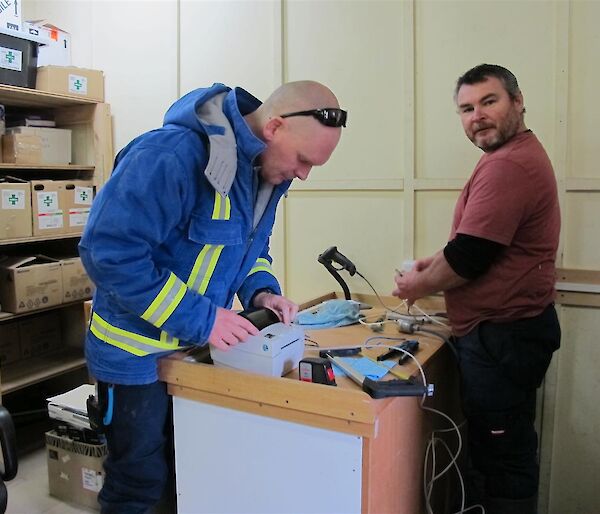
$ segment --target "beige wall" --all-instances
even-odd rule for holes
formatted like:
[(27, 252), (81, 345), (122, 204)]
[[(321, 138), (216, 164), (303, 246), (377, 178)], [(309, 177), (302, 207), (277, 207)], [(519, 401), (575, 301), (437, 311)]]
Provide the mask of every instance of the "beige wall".
[[(115, 125), (115, 150), (139, 133), (160, 124), (165, 108), (190, 89), (220, 81), (244, 86), (261, 98), (285, 79), (313, 78), (328, 83), (351, 114), (338, 150), (326, 166), (314, 170), (308, 182), (295, 184), (280, 211), (273, 239), (274, 264), (288, 295), (299, 301), (339, 287), (316, 260), (318, 253), (336, 244), (382, 294), (391, 291), (393, 269), (405, 259), (424, 256), (437, 250), (446, 242), (454, 201), (480, 154), (464, 137), (452, 101), (453, 81), (468, 68), (482, 62), (500, 63), (515, 71), (524, 93), (528, 124), (546, 145), (559, 180), (563, 218), (560, 263), (564, 267), (600, 269), (600, 173), (595, 155), (600, 145), (600, 112), (596, 100), (600, 74), (600, 2), (575, 0), (537, 1), (482, 0), (476, 1), (275, 0), (219, 1), (24, 1), (24, 11), (34, 17), (46, 17), (74, 34), (73, 64), (101, 68), (106, 72), (107, 101), (111, 103)], [(560, 308), (564, 332), (563, 347), (552, 364), (541, 399), (539, 420), (543, 422), (541, 512), (583, 514), (600, 511), (596, 487), (600, 458), (600, 402), (594, 401), (598, 380), (600, 317), (597, 309)], [(348, 280), (352, 291), (367, 291), (369, 287), (356, 277)]]

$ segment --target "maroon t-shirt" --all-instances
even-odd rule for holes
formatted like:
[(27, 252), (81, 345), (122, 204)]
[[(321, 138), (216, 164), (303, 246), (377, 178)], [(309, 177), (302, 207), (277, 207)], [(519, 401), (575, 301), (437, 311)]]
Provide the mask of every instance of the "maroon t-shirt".
[(484, 275), (461, 286), (445, 292), (447, 310), (455, 335), (464, 335), (484, 319), (502, 322), (535, 316), (554, 300), (555, 292), (555, 259), (559, 240), (560, 218), (556, 181), (550, 161), (540, 142), (532, 132), (527, 131), (517, 135), (497, 150), (483, 155), (462, 192), (456, 205), (450, 239), (459, 233), (492, 240), (505, 246), (500, 255)]

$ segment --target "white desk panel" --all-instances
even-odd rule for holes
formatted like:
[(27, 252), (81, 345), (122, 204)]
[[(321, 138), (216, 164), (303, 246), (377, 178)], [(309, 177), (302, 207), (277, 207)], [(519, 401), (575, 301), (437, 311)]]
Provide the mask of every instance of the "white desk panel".
[(186, 514), (361, 514), (362, 441), (360, 437), (261, 416), (189, 400), (173, 396), (178, 513)]

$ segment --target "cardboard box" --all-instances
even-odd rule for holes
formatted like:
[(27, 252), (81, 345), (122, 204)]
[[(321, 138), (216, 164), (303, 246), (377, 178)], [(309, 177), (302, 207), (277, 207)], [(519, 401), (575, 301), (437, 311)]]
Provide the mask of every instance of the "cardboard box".
[(93, 307), (93, 300), (89, 300), (84, 302), (84, 313), (86, 326), (89, 326), (91, 319), (91, 314)]
[(64, 223), (64, 181), (40, 180), (31, 181), (32, 200), (33, 236), (44, 235), (61, 234), (65, 232)]
[(43, 256), (32, 256), (24, 257), (9, 257), (0, 261), (0, 304), (5, 312), (20, 313), (61, 304), (63, 299), (61, 266), (60, 261)]
[(17, 134), (6, 135), (2, 136), (2, 153), (3, 162), (7, 163), (22, 164), (41, 164), (42, 160), (42, 142), (39, 135)]
[(41, 143), (41, 163), (50, 165), (55, 164), (70, 164), (72, 161), (72, 141), (71, 130), (67, 129), (27, 126), (11, 127), (5, 131), (8, 135), (21, 134), (35, 136), (39, 136)]
[(23, 22), (23, 30), (29, 34), (44, 37), (51, 41), (47, 44), (39, 46), (38, 59), (37, 63), (38, 67), (47, 65), (66, 66), (71, 66), (71, 35), (67, 32), (54, 25), (47, 20), (32, 20)]
[(104, 480), (103, 462), (107, 454), (106, 444), (97, 445), (76, 441), (64, 436), (58, 436), (55, 431), (46, 432), (46, 441), (49, 487), (49, 494), (64, 501), (73, 502), (91, 508), (100, 510), (97, 500), (97, 495), (102, 487)]
[(65, 233), (81, 233), (87, 222), (90, 210), (95, 193), (95, 189), (91, 180), (73, 180), (73, 181), (63, 181), (63, 207), (65, 215), (64, 223)]
[(17, 0), (2, 0), (0, 3), (0, 28), (12, 30), (16, 31), (20, 31), (22, 27), (21, 1)]
[(38, 42), (29, 39), (26, 34), (19, 31), (4, 29), (0, 27), (0, 83), (22, 87), (34, 88), (36, 82), (37, 68)]
[(8, 239), (32, 236), (31, 199), (31, 184), (27, 181), (12, 177), (0, 177), (0, 239)]
[(17, 361), (21, 358), (21, 351), (19, 337), (18, 322), (13, 322), (11, 323), (4, 323), (0, 324), (0, 366)]
[(48, 312), (37, 315), (24, 318), (19, 321), (19, 335), (21, 355), (23, 359), (46, 354), (60, 349), (62, 344), (60, 318), (57, 312)]
[(79, 257), (61, 259), (61, 264), (63, 287), (63, 303), (73, 302), (72, 301), (91, 298), (95, 289), (95, 286), (87, 274)]
[(102, 102), (104, 101), (104, 79), (102, 71), (74, 67), (54, 66), (46, 66), (38, 68), (37, 73), (36, 89), (57, 93), (73, 95), (79, 96)]

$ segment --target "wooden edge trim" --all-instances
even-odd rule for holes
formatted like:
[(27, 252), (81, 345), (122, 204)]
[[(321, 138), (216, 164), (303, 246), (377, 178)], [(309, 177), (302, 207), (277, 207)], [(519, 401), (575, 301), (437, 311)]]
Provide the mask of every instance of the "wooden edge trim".
[(595, 293), (569, 292), (563, 292), (557, 291), (556, 303), (565, 306), (600, 307), (600, 295)]
[(159, 360), (159, 376), (161, 380), (170, 384), (217, 395), (223, 398), (233, 398), (285, 409), (289, 409), (352, 422), (371, 424), (375, 422), (376, 408), (371, 397), (359, 389), (335, 387), (318, 384), (311, 384), (291, 379), (265, 376), (237, 371), (205, 364), (167, 358)]
[(573, 269), (568, 269), (558, 268), (556, 271), (557, 282), (585, 284), (596, 285), (600, 285), (600, 271), (595, 270)]
[(334, 431), (365, 437), (372, 437), (374, 433), (374, 425), (372, 424), (341, 419), (303, 411), (299, 411), (288, 408), (280, 407), (259, 402), (224, 396), (220, 394), (212, 393), (169, 384), (167, 392), (171, 395), (214, 405), (220, 407), (228, 408), (249, 413)]

